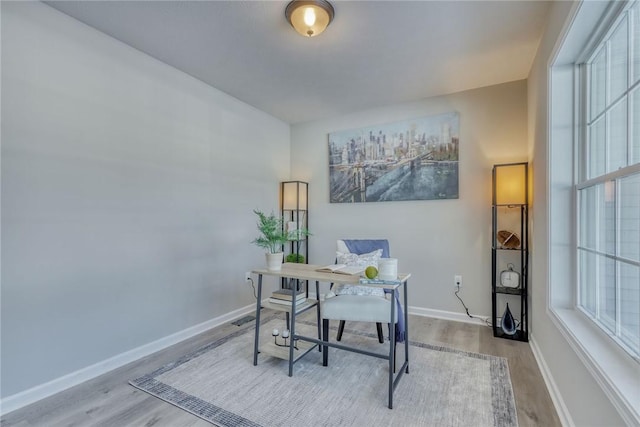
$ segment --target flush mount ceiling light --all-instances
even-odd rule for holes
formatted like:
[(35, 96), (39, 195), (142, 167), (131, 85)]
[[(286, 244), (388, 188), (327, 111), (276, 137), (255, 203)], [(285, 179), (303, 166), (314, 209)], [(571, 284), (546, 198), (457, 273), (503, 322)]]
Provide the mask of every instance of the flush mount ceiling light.
[(285, 13), (287, 19), (294, 29), (300, 34), (307, 37), (313, 37), (323, 32), (333, 19), (334, 15), (334, 10), (331, 4), (325, 0), (294, 0), (289, 3), (286, 8)]

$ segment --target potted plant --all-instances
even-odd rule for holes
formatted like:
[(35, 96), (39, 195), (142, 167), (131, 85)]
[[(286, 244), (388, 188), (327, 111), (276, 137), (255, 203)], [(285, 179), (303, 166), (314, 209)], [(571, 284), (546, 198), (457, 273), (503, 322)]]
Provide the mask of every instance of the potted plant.
[(290, 253), (286, 256), (285, 261), (289, 263), (305, 263), (305, 256), (300, 253), (300, 248), (301, 244), (306, 238), (312, 234), (305, 228), (297, 228), (297, 223), (289, 223), (294, 225), (293, 229), (289, 228), (287, 235), (287, 240), (292, 243), (295, 242), (295, 252)]
[(305, 263), (305, 259), (304, 255), (295, 253), (291, 253), (286, 256), (285, 261), (291, 263), (300, 263), (304, 264)]
[(282, 246), (288, 241), (287, 234), (283, 228), (283, 222), (282, 218), (272, 213), (268, 215), (258, 210), (253, 211), (258, 217), (257, 227), (261, 235), (251, 242), (257, 246), (266, 250), (267, 270), (280, 270), (283, 259), (283, 255)]

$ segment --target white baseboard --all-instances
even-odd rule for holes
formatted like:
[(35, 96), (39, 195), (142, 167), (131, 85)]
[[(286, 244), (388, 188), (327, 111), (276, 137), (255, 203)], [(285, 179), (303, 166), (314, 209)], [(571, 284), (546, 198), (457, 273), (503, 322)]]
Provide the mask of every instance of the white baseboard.
[(255, 303), (245, 307), (233, 311), (170, 335), (155, 341), (133, 349), (87, 367), (24, 391), (15, 394), (0, 400), (0, 416), (18, 409), (89, 380), (175, 344), (244, 315), (255, 313)]
[(562, 397), (543, 356), (533, 334), (530, 334), (529, 338), (530, 348), (531, 348), (548, 390), (557, 413), (563, 426), (568, 427), (574, 427), (575, 425)]
[[(448, 320), (461, 322), (481, 325), (486, 326), (484, 319), (488, 316), (484, 316), (472, 314), (474, 318), (469, 317), (463, 313), (438, 310), (416, 307), (409, 306), (408, 314), (411, 314), (426, 317), (430, 317)], [(480, 319), (476, 318), (480, 316)]]

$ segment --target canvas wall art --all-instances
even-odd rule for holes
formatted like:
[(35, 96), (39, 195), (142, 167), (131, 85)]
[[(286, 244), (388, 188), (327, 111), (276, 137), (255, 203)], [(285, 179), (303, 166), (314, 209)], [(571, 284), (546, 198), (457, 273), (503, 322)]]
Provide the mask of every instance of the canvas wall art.
[(417, 200), (448, 199), (457, 199), (459, 186), (459, 114), (455, 112), (446, 113), (388, 124), (329, 133), (330, 203), (348, 203)]

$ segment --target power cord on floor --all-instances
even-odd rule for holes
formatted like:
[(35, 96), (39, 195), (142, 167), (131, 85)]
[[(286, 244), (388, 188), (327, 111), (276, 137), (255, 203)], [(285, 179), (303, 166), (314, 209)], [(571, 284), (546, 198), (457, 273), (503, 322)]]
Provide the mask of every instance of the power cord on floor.
[(469, 313), (469, 309), (468, 308), (462, 299), (458, 294), (460, 291), (460, 286), (458, 286), (456, 291), (454, 293), (455, 295), (461, 303), (465, 310), (468, 317), (472, 318), (476, 318), (482, 320), (487, 326), (492, 327), (492, 325), (488, 318), (483, 318), (478, 316), (474, 316)]

